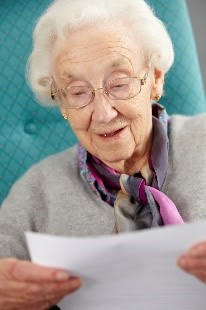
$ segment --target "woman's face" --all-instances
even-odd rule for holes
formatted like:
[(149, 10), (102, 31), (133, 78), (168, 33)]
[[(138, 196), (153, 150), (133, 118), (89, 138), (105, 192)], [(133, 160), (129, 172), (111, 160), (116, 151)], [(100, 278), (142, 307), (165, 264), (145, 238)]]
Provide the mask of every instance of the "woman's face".
[(145, 62), (144, 57), (140, 49), (138, 49), (135, 40), (128, 38), (128, 31), (122, 26), (118, 33), (110, 27), (106, 27), (100, 28), (89, 27), (80, 29), (72, 33), (67, 41), (58, 41), (55, 46), (54, 55), (53, 70), (52, 74), (57, 88), (59, 89), (69, 86), (76, 86), (89, 85), (96, 89), (103, 87), (107, 82), (111, 83), (116, 78), (137, 76), (141, 78), (149, 71), (149, 74), (145, 84), (138, 95), (131, 99), (125, 100), (111, 100), (101, 89), (96, 91), (93, 101), (88, 105), (79, 109), (67, 109), (67, 99), (61, 96), (61, 108), (62, 112), (67, 114), (70, 125), (81, 143), (89, 152), (110, 166), (117, 168), (118, 164), (128, 160), (135, 154), (140, 157), (143, 155), (150, 139), (152, 132), (151, 97), (156, 83), (153, 71), (149, 69)]

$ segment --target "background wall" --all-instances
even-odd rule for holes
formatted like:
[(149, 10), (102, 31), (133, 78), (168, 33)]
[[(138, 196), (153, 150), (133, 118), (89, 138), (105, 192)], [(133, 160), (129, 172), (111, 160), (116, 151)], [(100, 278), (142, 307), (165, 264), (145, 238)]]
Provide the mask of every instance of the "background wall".
[(205, 90), (206, 88), (206, 0), (187, 0), (188, 5), (192, 22), (193, 26), (193, 29), (195, 34), (197, 46), (199, 54), (200, 62), (202, 73), (204, 80)]

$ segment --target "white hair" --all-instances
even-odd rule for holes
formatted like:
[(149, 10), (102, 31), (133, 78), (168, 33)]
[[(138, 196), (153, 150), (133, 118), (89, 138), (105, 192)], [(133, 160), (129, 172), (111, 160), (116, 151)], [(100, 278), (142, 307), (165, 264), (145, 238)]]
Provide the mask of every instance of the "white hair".
[(74, 29), (78, 29), (78, 27), (95, 23), (101, 25), (101, 21), (107, 21), (116, 20), (125, 22), (129, 27), (129, 31), (133, 32), (137, 37), (137, 44), (141, 41), (143, 51), (146, 59), (150, 59), (154, 67), (161, 70), (165, 73), (169, 70), (174, 60), (174, 52), (171, 40), (163, 23), (157, 18), (147, 3), (143, 0), (56, 0), (51, 5), (39, 19), (34, 30), (33, 37), (33, 50), (29, 58), (27, 65), (27, 79), (37, 98), (42, 102), (51, 104), (51, 74), (52, 50), (56, 39), (60, 38), (65, 39), (65, 34)]

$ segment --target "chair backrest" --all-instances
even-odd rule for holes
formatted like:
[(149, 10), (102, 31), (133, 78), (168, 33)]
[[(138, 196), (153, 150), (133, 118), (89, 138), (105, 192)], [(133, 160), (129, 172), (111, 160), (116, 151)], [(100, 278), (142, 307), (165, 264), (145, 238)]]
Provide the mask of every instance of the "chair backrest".
[(165, 97), (161, 98), (161, 103), (166, 107), (169, 114), (180, 113), (178, 114), (193, 115), (206, 111), (206, 103), (204, 87), (200, 71), (199, 61), (192, 28), (186, 3), (184, 0), (147, 0), (151, 5), (159, 18), (164, 22), (171, 37), (174, 45), (175, 53), (175, 62), (172, 68), (166, 77), (165, 86)]
[[(58, 110), (46, 108), (37, 104), (32, 94), (25, 81), (24, 75), (26, 62), (31, 49), (31, 36), (34, 25), (37, 18), (51, 2), (51, 0), (39, 0), (33, 1), (23, 0), (19, 1), (13, 0), (1, 0), (0, 11), (0, 36), (1, 40), (0, 49), (0, 159), (0, 202), (4, 199), (13, 183), (34, 163), (53, 153), (58, 152), (74, 144), (77, 140), (71, 130), (68, 130), (68, 125), (62, 118)], [(195, 45), (186, 5), (184, 0), (150, 0), (150, 2), (159, 17), (165, 22), (174, 43), (176, 55), (176, 60), (172, 69), (166, 79), (165, 96), (161, 101), (167, 108), (170, 114), (176, 113), (189, 114), (194, 114), (206, 111), (206, 107), (203, 86), (201, 78)]]

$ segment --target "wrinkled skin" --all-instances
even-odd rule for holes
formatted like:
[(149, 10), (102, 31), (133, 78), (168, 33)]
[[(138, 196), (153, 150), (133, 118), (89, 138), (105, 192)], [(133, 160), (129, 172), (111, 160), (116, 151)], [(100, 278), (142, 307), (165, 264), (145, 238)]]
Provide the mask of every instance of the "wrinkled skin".
[(194, 276), (204, 283), (206, 283), (206, 242), (202, 242), (195, 245), (188, 251), (183, 255), (180, 258), (177, 263), (178, 263), (179, 268), (180, 267), (186, 272)]
[[(42, 310), (47, 309), (56, 304), (65, 296), (74, 292), (80, 287), (81, 283), (79, 278), (69, 277), (68, 273), (58, 269), (42, 267), (34, 264), (28, 261), (22, 261), (11, 258), (0, 259), (0, 309), (5, 310), (28, 310), (35, 309)], [(61, 272), (58, 278), (58, 272)]]
[[(130, 174), (140, 170), (147, 162), (152, 140), (152, 120), (151, 101), (157, 94), (161, 95), (163, 86), (164, 76), (163, 72), (152, 67), (148, 63), (145, 59), (144, 54), (141, 48), (137, 43), (136, 38), (129, 35), (128, 29), (121, 24), (111, 26), (106, 24), (96, 28), (90, 26), (81, 28), (75, 32), (71, 32), (66, 40), (57, 40), (53, 54), (54, 59), (52, 71), (55, 88), (60, 89), (68, 87), (81, 85), (87, 83), (95, 89), (103, 87), (105, 81), (114, 79), (118, 77), (137, 77), (141, 78), (148, 72), (148, 78), (140, 93), (133, 98), (125, 100), (113, 100), (109, 98), (101, 91), (96, 91), (94, 100), (86, 107), (79, 109), (67, 109), (67, 102), (63, 95), (60, 99), (60, 107), (63, 113), (67, 114), (69, 122), (80, 143), (92, 154), (111, 167), (116, 170)], [(125, 126), (118, 138), (111, 139), (102, 139), (101, 134), (115, 131)]]

